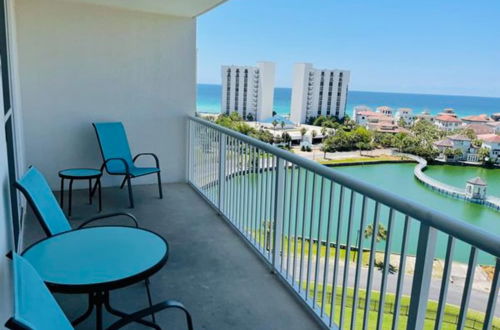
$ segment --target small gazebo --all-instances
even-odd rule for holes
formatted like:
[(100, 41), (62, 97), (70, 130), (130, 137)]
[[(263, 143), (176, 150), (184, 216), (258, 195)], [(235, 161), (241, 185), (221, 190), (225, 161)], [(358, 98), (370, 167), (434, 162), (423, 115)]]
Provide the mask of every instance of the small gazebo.
[(466, 186), (465, 193), (467, 198), (479, 200), (483, 200), (486, 198), (486, 194), (487, 184), (484, 180), (479, 177), (474, 177), (476, 178), (472, 178), (467, 181)]

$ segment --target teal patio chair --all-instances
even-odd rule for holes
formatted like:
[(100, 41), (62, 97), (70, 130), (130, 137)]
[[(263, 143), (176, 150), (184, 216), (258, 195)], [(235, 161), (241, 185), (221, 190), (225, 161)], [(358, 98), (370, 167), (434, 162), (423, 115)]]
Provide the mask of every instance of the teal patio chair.
[[(128, 185), (128, 190), (130, 206), (133, 209), (134, 203), (132, 191), (131, 180), (133, 178), (151, 174), (157, 174), (159, 194), (160, 198), (163, 198), (163, 195), (161, 183), (160, 168), (158, 157), (152, 153), (140, 153), (133, 157), (131, 153), (126, 133), (122, 122), (104, 122), (102, 123), (93, 123), (97, 136), (103, 160), (101, 171), (105, 168), (109, 175), (123, 175), (124, 177), (120, 188), (123, 188), (126, 182)], [(155, 161), (155, 167), (136, 167), (135, 162), (140, 156), (151, 156)]]
[[(20, 190), (27, 200), (34, 212), (46, 235), (51, 236), (64, 232), (72, 230), (71, 225), (57, 201), (42, 173), (36, 168), (31, 166), (25, 174), (15, 184), (16, 188)], [(124, 216), (130, 219), (133, 223), (134, 227), (138, 227), (137, 219), (130, 213), (117, 212), (95, 216), (88, 219), (81, 224), (78, 229), (82, 228), (96, 221), (113, 217)], [(149, 305), (152, 306), (152, 299), (148, 280), (145, 281)]]
[[(19, 330), (31, 329), (40, 330), (51, 330), (55, 329), (62, 330), (75, 329), (35, 269), (28, 261), (18, 254), (13, 253), (14, 302), (14, 314), (7, 322), (5, 326), (10, 329)], [(167, 308), (176, 308), (181, 310), (185, 313), (187, 325), (189, 330), (193, 330), (192, 320), (188, 311), (180, 302), (172, 300), (167, 300), (160, 303), (133, 313), (117, 321), (107, 328), (110, 330), (119, 329), (130, 324)]]

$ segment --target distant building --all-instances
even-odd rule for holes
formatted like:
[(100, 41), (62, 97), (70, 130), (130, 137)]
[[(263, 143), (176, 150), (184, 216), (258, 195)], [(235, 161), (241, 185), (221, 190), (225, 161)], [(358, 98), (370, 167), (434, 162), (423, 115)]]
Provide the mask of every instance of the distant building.
[(438, 113), (438, 116), (442, 115), (451, 116), (457, 118), (457, 116), (453, 108), (444, 108), (442, 112)]
[(294, 71), (291, 106), (291, 114), (290, 119), (296, 123), (306, 123), (308, 119), (322, 115), (327, 116), (334, 116), (341, 119), (345, 116), (345, 109), (347, 100), (348, 86), (350, 79), (350, 72), (346, 70), (338, 70), (316, 69), (309, 63), (297, 63), (294, 67)]
[[(473, 146), (470, 138), (464, 135), (452, 135), (434, 143), (434, 146), (439, 150), (440, 154), (438, 158), (446, 160), (457, 161), (462, 161), (477, 162), (479, 159), (477, 152), (479, 150)], [(461, 155), (451, 158), (451, 159), (445, 155), (447, 149), (456, 149), (461, 151)]]
[(482, 123), (471, 123), (473, 124), (468, 124), (464, 126), (464, 129), (469, 129), (473, 131), (476, 135), (488, 134), (492, 134), (495, 133), (495, 128), (486, 124)]
[(491, 121), (491, 120), (486, 114), (483, 114), (479, 115), (474, 115), (463, 117), (461, 119), (464, 124), (483, 123), (485, 123)]
[(494, 134), (483, 134), (485, 135), (480, 135), (476, 136), (484, 143), (482, 143), (482, 147), (487, 148), (489, 151), (489, 156), (492, 162), (500, 164), (500, 135)]
[(222, 112), (228, 114), (232, 112), (237, 112), (245, 119), (250, 120), (263, 120), (272, 117), (273, 110), (275, 75), (275, 64), (271, 62), (258, 62), (256, 66), (222, 66), (221, 70), (222, 80)]
[(398, 108), (398, 109), (395, 115), (395, 118), (397, 122), (402, 119), (408, 125), (409, 125), (413, 124), (416, 118), (417, 117), (413, 114), (413, 110), (410, 108)]
[(376, 108), (376, 112), (377, 112), (389, 117), (393, 117), (394, 113), (392, 108), (388, 106), (380, 106)]
[(358, 113), (361, 112), (373, 112), (373, 110), (372, 108), (365, 105), (358, 105), (353, 108), (353, 110), (352, 117), (351, 117), (354, 121), (356, 118)]
[(479, 177), (475, 177), (467, 181), (466, 186), (465, 193), (467, 198), (471, 199), (480, 200), (484, 200), (487, 196), (486, 197), (487, 184), (484, 180)]
[(436, 118), (427, 111), (425, 110), (421, 113), (416, 115), (415, 117), (416, 121), (420, 120), (424, 120), (430, 122), (434, 122), (435, 119)]
[(455, 116), (448, 114), (441, 114), (437, 116), (436, 115), (434, 122), (437, 127), (443, 130), (447, 131), (451, 131), (457, 129), (462, 126), (462, 121), (458, 118)]
[(491, 119), (495, 121), (500, 121), (500, 113), (495, 113), (491, 115)]

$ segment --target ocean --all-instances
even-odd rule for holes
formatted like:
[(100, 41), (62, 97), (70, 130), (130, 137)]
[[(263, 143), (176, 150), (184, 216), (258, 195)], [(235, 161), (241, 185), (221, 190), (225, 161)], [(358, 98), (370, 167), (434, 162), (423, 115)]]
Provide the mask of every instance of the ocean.
[[(454, 109), (459, 116), (464, 116), (482, 114), (490, 114), (500, 112), (500, 98), (464, 96), (441, 95), (375, 92), (357, 91), (349, 91), (346, 110), (347, 114), (351, 116), (354, 107), (358, 105), (365, 105), (374, 109), (378, 106), (386, 105), (396, 109), (400, 107), (408, 107), (413, 109), (414, 113), (419, 113), (426, 110), (435, 115), (444, 109), (449, 107)], [(221, 85), (205, 84), (197, 84), (197, 108), (198, 112), (214, 113), (220, 113), (221, 105)], [(274, 110), (279, 114), (285, 115), (290, 113), (291, 92), (291, 88), (275, 88), (274, 101)]]

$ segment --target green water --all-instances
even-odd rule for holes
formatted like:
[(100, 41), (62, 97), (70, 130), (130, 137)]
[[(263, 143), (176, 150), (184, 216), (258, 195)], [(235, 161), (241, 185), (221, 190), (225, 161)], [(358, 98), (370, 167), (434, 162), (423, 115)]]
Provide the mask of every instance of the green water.
[(500, 197), (500, 169), (487, 169), (478, 167), (464, 166), (438, 165), (426, 167), (425, 173), (430, 176), (447, 184), (453, 185), (464, 189), (467, 180), (471, 178), (479, 176), (486, 181), (488, 185), (486, 194)]
[[(283, 228), (285, 236), (299, 236), (327, 239), (331, 242), (336, 242), (338, 231), (340, 243), (346, 243), (349, 238), (351, 246), (356, 244), (361, 223), (363, 199), (359, 194), (353, 194), (345, 188), (342, 195), (339, 185), (332, 187), (330, 183), (313, 174), (302, 171), (295, 170), (286, 172), (284, 216), (285, 222)], [(356, 166), (336, 167), (336, 170), (373, 184), (381, 188), (400, 195), (492, 232), (500, 235), (500, 213), (484, 206), (450, 198), (430, 190), (415, 179), (413, 175), (414, 164), (381, 164)], [(229, 180), (226, 190), (228, 205), (234, 205), (232, 218), (238, 219), (248, 231), (262, 229), (265, 221), (272, 218), (272, 206), (274, 202), (271, 185), (275, 173), (270, 174), (246, 175)], [(392, 231), (392, 243), (391, 252), (398, 253), (401, 249), (404, 224), (404, 215), (395, 212)], [(408, 254), (415, 254), (418, 239), (419, 225), (418, 221), (411, 221), (408, 242)], [(454, 260), (467, 263), (470, 246), (461, 242), (456, 242)], [(365, 206), (365, 221), (364, 228), (376, 218), (375, 201), (367, 200)], [(443, 234), (439, 234), (436, 251), (436, 257), (445, 258), (447, 236)], [(378, 220), (388, 228), (389, 208), (379, 205)], [(478, 262), (482, 264), (493, 264), (494, 257), (481, 252), (478, 257)], [(376, 244), (376, 250), (383, 250), (386, 242), (382, 241)], [(371, 240), (365, 238), (363, 246), (368, 248)], [(351, 209), (351, 196), (354, 197)], [(268, 189), (264, 189), (267, 180)], [(340, 223), (341, 231), (337, 230)], [(350, 232), (350, 237), (346, 236)]]

